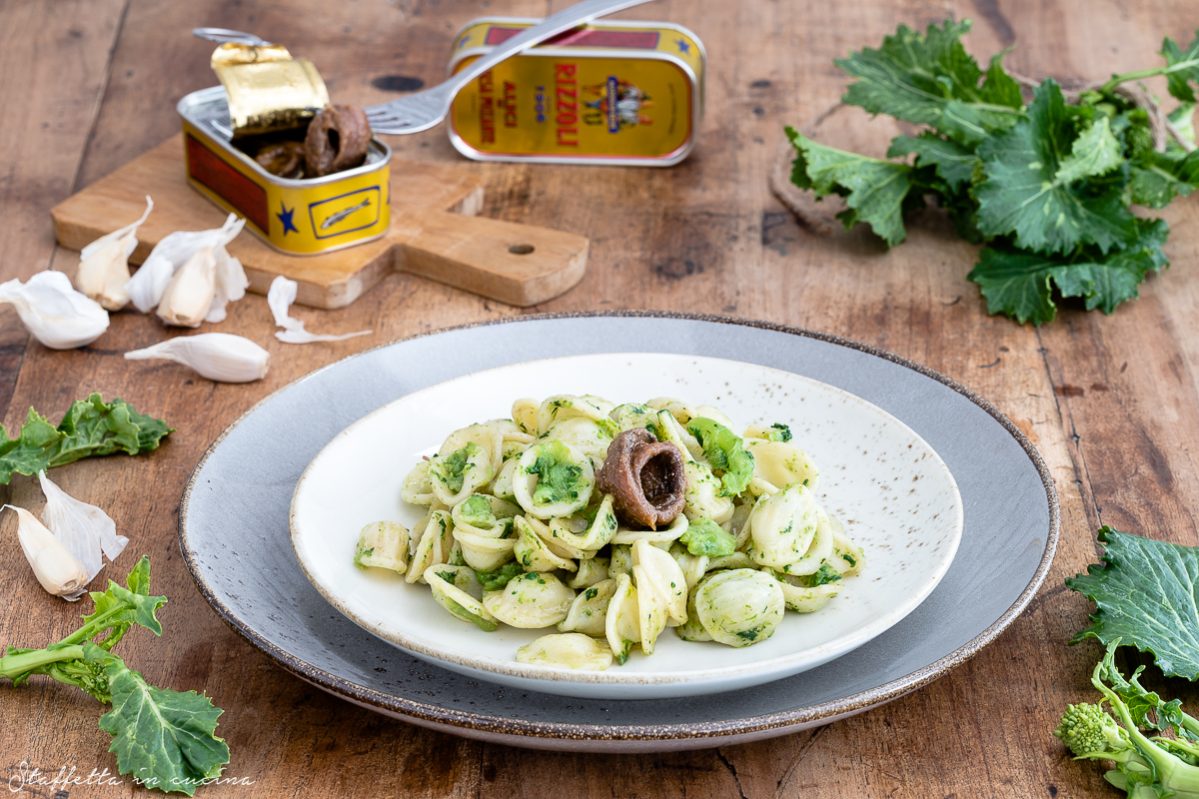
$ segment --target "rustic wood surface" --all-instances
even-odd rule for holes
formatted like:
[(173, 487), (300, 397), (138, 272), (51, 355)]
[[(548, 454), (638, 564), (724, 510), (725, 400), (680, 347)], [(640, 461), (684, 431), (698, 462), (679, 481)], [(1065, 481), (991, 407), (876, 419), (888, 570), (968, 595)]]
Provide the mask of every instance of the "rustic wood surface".
[[(932, 213), (891, 253), (863, 235), (819, 235), (800, 227), (767, 190), (766, 178), (785, 123), (804, 124), (834, 105), (845, 84), (831, 59), (875, 42), (901, 22), (923, 25), (951, 14), (976, 20), (968, 45), (981, 56), (1015, 44), (1009, 63), (1025, 74), (1077, 79), (1153, 64), (1162, 35), (1188, 39), (1197, 21), (1189, 0), (943, 0), (866, 0), (854, 3), (663, 0), (638, 13), (691, 26), (706, 42), (710, 59), (707, 112), (695, 155), (669, 170), (471, 164), (460, 160), (439, 131), (396, 141), (401, 157), (441, 162), (486, 182), (485, 215), (579, 232), (593, 241), (588, 271), (580, 286), (537, 311), (641, 308), (720, 313), (797, 325), (875, 344), (942, 371), (992, 400), (1035, 440), (1053, 471), (1063, 503), (1062, 539), (1054, 569), (1028, 611), (996, 642), (949, 676), (897, 702), (833, 725), (756, 744), (679, 754), (634, 757), (535, 753), (436, 734), (353, 707), (286, 675), (223, 624), (203, 601), (185, 571), (176, 542), (177, 509), (184, 482), (208, 445), (252, 403), (302, 374), (365, 347), (445, 325), (513, 316), (518, 310), (400, 273), (342, 312), (299, 311), (316, 329), (376, 329), (373, 337), (300, 348), (274, 343), (265, 301), (248, 296), (217, 329), (267, 341), (275, 359), (267, 380), (246, 386), (214, 385), (167, 365), (126, 364), (120, 353), (165, 338), (154, 317), (115, 314), (110, 332), (89, 349), (54, 353), (27, 339), (13, 312), (0, 307), (0, 408), (11, 431), (31, 405), (54, 415), (91, 390), (121, 396), (180, 428), (153, 457), (82, 462), (55, 473), (63, 488), (107, 508), (136, 550), (153, 558), (157, 588), (172, 598), (162, 614), (166, 636), (130, 635), (123, 653), (156, 684), (205, 690), (225, 710), (220, 729), (234, 752), (227, 774), (255, 780), (255, 786), (209, 787), (201, 796), (617, 797), (1034, 797), (1112, 795), (1094, 765), (1073, 763), (1049, 733), (1065, 703), (1090, 697), (1087, 679), (1098, 645), (1066, 646), (1089, 608), (1061, 582), (1096, 558), (1094, 531), (1101, 522), (1189, 544), (1199, 543), (1193, 510), (1199, 501), (1199, 339), (1192, 330), (1199, 315), (1199, 202), (1182, 200), (1170, 209), (1172, 270), (1146, 283), (1140, 300), (1107, 317), (1070, 310), (1041, 331), (987, 316), (976, 289), (964, 279), (975, 253)], [(247, 0), (195, 0), (185, 3), (115, 0), (11, 0), (0, 5), (0, 100), (6, 113), (0, 145), (0, 275), (24, 277), (48, 266), (71, 271), (76, 255), (54, 247), (48, 210), (68, 195), (157, 144), (177, 129), (173, 103), (184, 93), (211, 83), (207, 48), (186, 35), (197, 24), (255, 30), (316, 61), (341, 101), (372, 102), (392, 96), (385, 87), (440, 80), (454, 30), (480, 14), (542, 15), (562, 0), (251, 3)], [(18, 690), (3, 689), (0, 776), (8, 780), (23, 761), (46, 770), (112, 766), (93, 699), (52, 683), (38, 682)], [(13, 519), (0, 519), (3, 642), (39, 645), (74, 628), (78, 609), (43, 595), (16, 549)], [(127, 796), (138, 791), (125, 787), (25, 788), (30, 796)], [(41, 498), (20, 478), (0, 499), (40, 509)], [(1169, 690), (1195, 702), (1199, 693), (1174, 683)]]

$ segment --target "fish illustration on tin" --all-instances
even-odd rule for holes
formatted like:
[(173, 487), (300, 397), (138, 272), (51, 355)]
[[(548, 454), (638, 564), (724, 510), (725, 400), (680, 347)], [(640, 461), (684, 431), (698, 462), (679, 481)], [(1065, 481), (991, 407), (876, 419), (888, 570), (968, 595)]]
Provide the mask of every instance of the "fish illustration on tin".
[(350, 216), (358, 211), (368, 208), (371, 204), (370, 198), (366, 198), (359, 203), (336, 212), (320, 223), (319, 228), (323, 231), (328, 229), (343, 221)]

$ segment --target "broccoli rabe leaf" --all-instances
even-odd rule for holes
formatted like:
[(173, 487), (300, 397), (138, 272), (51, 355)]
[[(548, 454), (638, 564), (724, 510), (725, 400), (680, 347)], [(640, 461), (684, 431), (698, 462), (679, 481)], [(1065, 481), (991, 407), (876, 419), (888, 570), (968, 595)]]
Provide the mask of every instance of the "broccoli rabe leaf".
[(173, 430), (162, 421), (139, 413), (120, 398), (106, 404), (99, 394), (92, 394), (87, 399), (74, 402), (57, 427), (31, 408), (17, 438), (11, 439), (0, 425), (0, 485), (8, 483), (14, 473), (33, 475), (41, 470), (65, 465), (83, 458), (121, 453), (135, 455), (156, 449), (163, 438)]
[(903, 241), (906, 235), (902, 215), (905, 202), (912, 188), (911, 176), (912, 168), (907, 164), (867, 157), (818, 144), (789, 127), (787, 133), (797, 151), (791, 179), (800, 187), (810, 189), (820, 198), (834, 194), (843, 197), (847, 208), (837, 216), (848, 228), (860, 222), (869, 225), (875, 234), (892, 246)]
[(1181, 676), (1192, 681), (1199, 679), (1199, 612), (1196, 608), (1196, 597), (1199, 593), (1199, 549), (1145, 538), (1105, 526), (1098, 532), (1098, 540), (1106, 546), (1101, 563), (1089, 566), (1087, 573), (1068, 578), (1066, 585), (1096, 603), (1096, 609), (1090, 618), (1091, 624), (1075, 636), (1074, 642), (1093, 636), (1107, 645), (1115, 641), (1153, 655), (1157, 665), (1166, 676)]
[(975, 143), (1014, 124), (1022, 102), (1018, 87), (1004, 71), (999, 58), (993, 60), (984, 80), (983, 72), (961, 43), (961, 36), (970, 30), (970, 21), (955, 22), (947, 20), (941, 26), (931, 25), (922, 33), (901, 25), (894, 35), (886, 37), (879, 49), (864, 49), (834, 63), (856, 79), (843, 97), (844, 103), (860, 106), (873, 114), (884, 113), (909, 122), (930, 125), (956, 141), (965, 144)]
[(711, 519), (698, 519), (691, 522), (686, 530), (678, 541), (685, 546), (691, 555), (697, 556), (722, 557), (732, 555), (736, 548), (736, 539)]
[(915, 153), (917, 167), (931, 166), (951, 191), (957, 191), (970, 183), (976, 169), (981, 163), (973, 150), (931, 133), (926, 132), (916, 137), (900, 136), (893, 140), (887, 153), (887, 157), (897, 157)]
[(1163, 208), (1177, 197), (1189, 195), (1199, 183), (1199, 150), (1184, 154), (1171, 152), (1161, 153), (1151, 151), (1132, 164), (1129, 187), (1132, 202), (1152, 208)]
[(102, 663), (109, 679), (112, 709), (100, 718), (99, 727), (114, 737), (109, 751), (115, 753), (120, 773), (131, 775), (143, 786), (191, 796), (204, 781), (218, 777), (229, 760), (229, 750), (225, 741), (215, 735), (217, 720), (223, 710), (214, 706), (208, 697), (193, 691), (183, 692), (159, 688), (147, 683), (141, 674), (129, 668), (121, 659), (94, 645), (84, 645), (86, 658)]
[(540, 446), (539, 453), (533, 464), (527, 468), (526, 472), (537, 476), (538, 480), (532, 498), (539, 503), (555, 503), (578, 497), (581, 485), (582, 468), (569, 460), (569, 452), (564, 445), (556, 440)]
[(1195, 102), (1196, 98), (1190, 83), (1199, 82), (1199, 30), (1190, 45), (1184, 49), (1168, 37), (1164, 39), (1161, 52), (1167, 63), (1169, 69), (1166, 73), (1168, 91), (1174, 97), (1185, 102)]
[(736, 496), (745, 490), (753, 476), (755, 463), (753, 454), (744, 448), (742, 439), (726, 427), (710, 419), (701, 417), (690, 420), (686, 429), (696, 438), (703, 450), (704, 457), (721, 479), (721, 495), (728, 497)]
[(1050, 79), (1039, 86), (1027, 117), (1008, 132), (984, 142), (979, 148), (984, 177), (976, 188), (979, 230), (987, 236), (1013, 235), (1019, 248), (1048, 253), (1066, 253), (1081, 245), (1094, 244), (1103, 252), (1129, 244), (1136, 236), (1135, 218), (1124, 203), (1120, 181), (1079, 181), (1107, 174), (1124, 161), (1106, 118), (1094, 123), (1076, 138), (1073, 120), (1068, 116), (1060, 87)]
[(982, 249), (978, 263), (969, 274), (969, 279), (978, 284), (987, 302), (988, 312), (1008, 315), (1022, 323), (1042, 324), (1052, 320), (1056, 315), (1055, 291), (1062, 296), (1083, 298), (1087, 310), (1098, 309), (1110, 314), (1122, 303), (1138, 297), (1138, 287), (1147, 274), (1160, 270), (1167, 263), (1161, 248), (1168, 230), (1163, 220), (1152, 220), (1138, 225), (1143, 231), (1140, 247), (1104, 255), (1095, 251), (1067, 257), (992, 247)]

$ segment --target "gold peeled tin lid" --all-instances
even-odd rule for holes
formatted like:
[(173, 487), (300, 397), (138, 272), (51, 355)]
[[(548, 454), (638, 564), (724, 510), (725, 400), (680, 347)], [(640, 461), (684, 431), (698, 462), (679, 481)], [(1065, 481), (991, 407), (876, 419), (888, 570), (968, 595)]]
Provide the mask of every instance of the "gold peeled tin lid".
[(324, 82), (315, 66), (309, 60), (293, 58), (284, 46), (273, 44), (254, 45), (229, 42), (216, 47), (210, 63), (226, 92), (234, 138), (282, 131), (305, 126), (316, 113), (329, 105), (329, 96)]

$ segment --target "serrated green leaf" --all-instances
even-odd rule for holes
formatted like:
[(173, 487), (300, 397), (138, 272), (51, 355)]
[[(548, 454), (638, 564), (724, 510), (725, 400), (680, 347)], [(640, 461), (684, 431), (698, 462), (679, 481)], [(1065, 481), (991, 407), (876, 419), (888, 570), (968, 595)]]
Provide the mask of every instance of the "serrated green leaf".
[[(1076, 138), (1058, 83), (1047, 79), (1037, 90), (1027, 118), (1010, 130), (983, 143), (978, 152), (983, 161), (984, 180), (976, 187), (980, 231), (990, 237), (1013, 235), (1019, 248), (1035, 252), (1066, 253), (1082, 245), (1095, 244), (1103, 253), (1131, 243), (1137, 235), (1136, 220), (1122, 201), (1123, 187), (1120, 180), (1076, 180), (1075, 176), (1093, 177), (1114, 168), (1108, 155), (1090, 163), (1081, 152), (1073, 153)], [(1110, 144), (1111, 133), (1105, 124), (1093, 135), (1106, 149)]]
[(1089, 566), (1087, 572), (1067, 579), (1066, 585), (1094, 602), (1097, 610), (1090, 617), (1091, 625), (1074, 636), (1074, 642), (1093, 636), (1106, 644), (1116, 641), (1153, 655), (1157, 665), (1166, 676), (1180, 676), (1192, 681), (1199, 678), (1199, 549), (1141, 537), (1104, 526), (1097, 536), (1105, 546), (1101, 563)]
[(916, 167), (930, 166), (952, 191), (957, 191), (970, 183), (975, 167), (981, 163), (973, 151), (956, 143), (927, 132), (916, 137), (900, 136), (893, 140), (887, 153), (887, 157), (899, 157), (910, 154), (916, 154)]
[(0, 485), (9, 483), (13, 474), (33, 475), (41, 470), (65, 465), (86, 457), (101, 456), (122, 452), (133, 455), (156, 449), (162, 439), (173, 430), (162, 421), (139, 413), (120, 398), (106, 404), (99, 394), (92, 394), (87, 399), (74, 402), (57, 427), (52, 426), (47, 419), (31, 409), (18, 436), (12, 440), (0, 427)]
[(1150, 152), (1133, 164), (1130, 173), (1130, 198), (1133, 203), (1153, 208), (1163, 208), (1177, 197), (1189, 195), (1199, 184), (1199, 150), (1184, 155), (1173, 152), (1162, 153)]
[(118, 657), (94, 645), (85, 645), (86, 656), (103, 664), (108, 677), (112, 700), (112, 710), (102, 716), (99, 723), (101, 729), (114, 737), (109, 750), (116, 755), (119, 772), (133, 777), (142, 785), (167, 792), (177, 792), (191, 796), (204, 781), (218, 778), (229, 759), (229, 750), (224, 740), (215, 735), (218, 718), (223, 710), (214, 706), (209, 698), (194, 691), (182, 692), (158, 688), (147, 683), (141, 674), (131, 669)]
[(871, 158), (818, 144), (789, 128), (788, 133), (797, 151), (793, 179), (802, 188), (812, 189), (818, 198), (834, 194), (844, 197), (848, 210), (840, 216), (847, 227), (863, 221), (890, 246), (900, 243), (906, 235), (903, 223), (903, 207), (912, 185), (910, 178), (912, 168), (907, 164)]
[(886, 37), (880, 49), (863, 49), (835, 62), (843, 71), (857, 79), (842, 98), (845, 103), (862, 107), (873, 114), (886, 114), (915, 123), (930, 125), (954, 140), (967, 144), (980, 141), (992, 133), (1009, 128), (1019, 117), (1020, 100), (1018, 88), (1012, 93), (1013, 81), (1003, 72), (1001, 60), (993, 59), (984, 82), (982, 70), (961, 44), (961, 36), (970, 30), (970, 21), (955, 22), (948, 20), (940, 26), (930, 25), (923, 34), (901, 25), (894, 35)]
[(1101, 117), (1095, 121), (1075, 139), (1070, 154), (1062, 160), (1054, 178), (1055, 185), (1064, 185), (1081, 179), (1103, 175), (1120, 166), (1124, 160), (1121, 145), (1112, 132), (1109, 121), (1106, 117)]
[(1055, 290), (1060, 296), (1082, 298), (1087, 310), (1098, 309), (1110, 314), (1122, 303), (1137, 297), (1139, 285), (1149, 273), (1160, 270), (1167, 263), (1161, 247), (1169, 230), (1161, 220), (1150, 220), (1140, 223), (1142, 234), (1136, 248), (1107, 254), (1085, 253), (1068, 258), (1058, 255), (988, 247), (981, 250), (979, 262), (969, 274), (969, 279), (979, 285), (990, 313), (1007, 315), (1022, 323), (1045, 324), (1056, 316)]
[(93, 612), (83, 617), (89, 640), (104, 631), (104, 638), (97, 642), (103, 648), (110, 649), (117, 644), (132, 625), (138, 625), (147, 628), (156, 635), (161, 635), (162, 629), (155, 612), (168, 602), (166, 596), (149, 596), (150, 566), (148, 557), (143, 555), (127, 579), (127, 588), (110, 580), (104, 592), (89, 592), (94, 605)]
[(1167, 62), (1168, 68), (1166, 73), (1168, 92), (1181, 101), (1193, 103), (1197, 100), (1190, 83), (1199, 81), (1199, 30), (1189, 46), (1184, 49), (1171, 39), (1165, 38), (1160, 52)]
[[(1168, 114), (1168, 119), (1185, 144), (1192, 149), (1196, 147), (1196, 134), (1194, 122), (1195, 103), (1182, 103)], [(1179, 147), (1178, 143), (1171, 141), (1172, 146)]]

